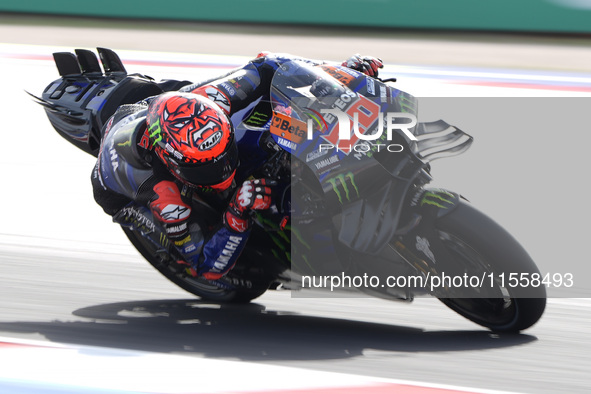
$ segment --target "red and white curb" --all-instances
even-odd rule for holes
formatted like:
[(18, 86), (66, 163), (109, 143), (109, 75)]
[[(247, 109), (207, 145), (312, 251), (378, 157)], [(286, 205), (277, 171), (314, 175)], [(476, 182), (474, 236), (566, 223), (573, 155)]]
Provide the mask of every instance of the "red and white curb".
[(235, 361), (231, 361), (95, 347), (68, 345), (4, 338), (0, 337), (0, 393), (26, 394), (57, 393), (128, 393), (191, 394), (203, 393), (220, 394), (319, 394), (356, 393), (379, 394), (391, 393), (404, 394), (438, 394), (497, 393), (501, 392), (406, 381), (315, 371), (304, 369)]

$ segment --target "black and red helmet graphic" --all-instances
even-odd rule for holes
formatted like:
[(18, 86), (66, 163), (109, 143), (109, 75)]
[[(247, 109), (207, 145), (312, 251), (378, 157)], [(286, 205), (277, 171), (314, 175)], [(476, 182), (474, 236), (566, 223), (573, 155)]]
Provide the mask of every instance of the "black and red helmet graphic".
[(173, 149), (182, 155), (182, 159), (177, 153), (177, 159), (186, 162), (199, 162), (212, 160), (219, 156), (224, 151), (230, 140), (232, 131), (229, 121), (223, 111), (207, 98), (191, 93), (166, 93), (155, 99), (149, 106), (147, 121), (151, 138), (155, 147), (161, 146), (160, 142), (171, 144), (168, 150)]

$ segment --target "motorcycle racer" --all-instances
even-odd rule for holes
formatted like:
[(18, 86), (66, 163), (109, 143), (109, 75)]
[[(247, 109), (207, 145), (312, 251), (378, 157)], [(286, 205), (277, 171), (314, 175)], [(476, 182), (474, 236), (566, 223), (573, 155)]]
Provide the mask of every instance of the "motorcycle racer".
[[(271, 206), (273, 181), (266, 179), (249, 179), (236, 186), (235, 175), (238, 164), (238, 153), (232, 124), (242, 120), (245, 115), (254, 113), (262, 99), (268, 94), (273, 74), (282, 63), (296, 59), (319, 64), (323, 63), (287, 55), (262, 52), (254, 59), (242, 67), (211, 81), (186, 85), (176, 92), (167, 92), (134, 104), (121, 105), (105, 125), (97, 162), (91, 175), (95, 200), (118, 224), (140, 230), (142, 235), (165, 253), (177, 256), (179, 264), (186, 264), (189, 274), (212, 280), (219, 279), (234, 266), (246, 244), (251, 230), (253, 211), (266, 210)], [(381, 60), (373, 57), (354, 55), (341, 64), (376, 78), (382, 65)]]

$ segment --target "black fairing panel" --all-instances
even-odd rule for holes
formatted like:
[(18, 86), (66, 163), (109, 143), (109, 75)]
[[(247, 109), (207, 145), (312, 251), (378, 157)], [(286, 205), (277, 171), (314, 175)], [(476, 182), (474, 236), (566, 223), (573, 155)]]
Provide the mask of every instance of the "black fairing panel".
[(100, 75), (102, 76), (94, 78), (89, 78), (85, 76), (67, 77), (56, 81), (49, 85), (43, 94), (41, 103), (45, 108), (48, 117), (55, 130), (70, 142), (86, 152), (97, 156), (101, 138), (101, 130), (105, 123), (120, 105), (134, 103), (147, 97), (159, 94), (164, 91), (153, 81), (143, 76), (126, 76), (119, 80)]
[(185, 81), (167, 80), (157, 84), (152, 78), (138, 74), (127, 74), (118, 56), (112, 51), (99, 47), (99, 52), (105, 73), (101, 72), (99, 62), (91, 51), (77, 49), (76, 54), (65, 52), (54, 53), (54, 60), (62, 77), (48, 85), (41, 98), (34, 96), (39, 104), (44, 106), (49, 120), (57, 132), (77, 147), (96, 157), (100, 146), (102, 128), (109, 118), (120, 105), (135, 103), (143, 99), (171, 90), (177, 90), (191, 82)]

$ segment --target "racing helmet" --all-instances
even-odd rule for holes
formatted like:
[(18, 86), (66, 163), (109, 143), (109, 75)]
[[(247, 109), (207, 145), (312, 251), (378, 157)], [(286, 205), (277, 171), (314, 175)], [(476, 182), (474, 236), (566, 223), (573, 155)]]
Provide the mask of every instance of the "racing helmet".
[(175, 92), (169, 92), (161, 95), (152, 100), (149, 105), (146, 119), (150, 141), (155, 153), (174, 176), (182, 182), (190, 186), (200, 188), (210, 188), (216, 191), (223, 191), (231, 186), (238, 162), (238, 152), (231, 123), (221, 108), (208, 98), (193, 93)]

